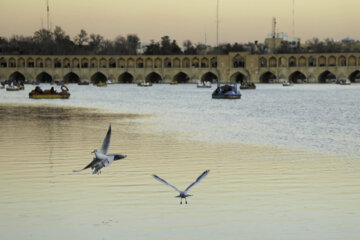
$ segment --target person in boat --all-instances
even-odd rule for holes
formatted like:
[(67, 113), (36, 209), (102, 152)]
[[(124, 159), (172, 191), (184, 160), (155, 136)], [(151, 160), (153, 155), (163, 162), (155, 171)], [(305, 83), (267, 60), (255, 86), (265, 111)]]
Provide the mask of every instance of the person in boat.
[(38, 86), (34, 89), (34, 92), (39, 94), (43, 93), (42, 89)]
[(51, 87), (50, 92), (52, 94), (56, 93), (56, 90), (55, 92), (54, 87)]

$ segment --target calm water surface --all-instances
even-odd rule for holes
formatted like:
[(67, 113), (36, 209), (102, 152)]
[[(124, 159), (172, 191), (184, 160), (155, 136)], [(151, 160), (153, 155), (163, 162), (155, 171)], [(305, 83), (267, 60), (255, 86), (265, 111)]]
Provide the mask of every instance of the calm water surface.
[[(1, 191), (0, 204), (0, 239), (236, 239), (359, 239), (360, 161), (359, 147), (360, 139), (359, 118), (360, 86), (312, 85), (297, 85), (289, 89), (278, 85), (259, 85), (256, 91), (242, 91), (243, 97), (239, 101), (211, 100), (209, 89), (196, 89), (194, 85), (158, 85), (148, 88), (140, 88), (134, 85), (114, 85), (103, 88), (69, 85), (72, 96), (69, 100), (31, 100), (26, 97), (32, 86), (26, 86), (27, 90), (13, 93), (0, 90), (0, 187)], [(91, 175), (90, 170), (73, 174), (73, 169), (80, 169), (92, 160), (91, 150), (100, 147), (110, 121), (113, 129), (110, 152), (126, 153), (128, 157), (103, 170), (101, 175)], [(212, 170), (208, 176), (191, 190), (192, 197), (188, 199), (189, 205), (180, 205), (175, 191), (153, 179), (151, 175), (156, 174), (180, 188), (185, 188), (206, 169)]]

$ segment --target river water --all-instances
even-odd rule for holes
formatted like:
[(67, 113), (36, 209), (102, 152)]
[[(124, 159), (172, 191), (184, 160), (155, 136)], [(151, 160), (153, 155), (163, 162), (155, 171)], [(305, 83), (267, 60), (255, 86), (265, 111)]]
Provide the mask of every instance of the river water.
[[(33, 87), (28, 84), (23, 92), (7, 92), (0, 89), (0, 194), (0, 239), (236, 239), (358, 239), (360, 215), (360, 162), (359, 145), (360, 85), (343, 86), (333, 85), (296, 85), (288, 88), (277, 85), (259, 85), (257, 90), (242, 91), (242, 100), (211, 100), (211, 89), (197, 89), (195, 85), (157, 85), (147, 88), (141, 88), (134, 85), (121, 84), (104, 87), (69, 85), (71, 96), (69, 100), (32, 100), (26, 96)], [(92, 158), (91, 150), (100, 148), (110, 122), (112, 126), (112, 137), (109, 153), (127, 153), (127, 158), (113, 163), (99, 175), (92, 175), (90, 170), (76, 173), (72, 170), (83, 168)], [(183, 190), (206, 169), (211, 169), (210, 174), (190, 191), (189, 204), (180, 205), (175, 191), (152, 178), (151, 174), (156, 174)], [(51, 87), (44, 84), (42, 88)]]

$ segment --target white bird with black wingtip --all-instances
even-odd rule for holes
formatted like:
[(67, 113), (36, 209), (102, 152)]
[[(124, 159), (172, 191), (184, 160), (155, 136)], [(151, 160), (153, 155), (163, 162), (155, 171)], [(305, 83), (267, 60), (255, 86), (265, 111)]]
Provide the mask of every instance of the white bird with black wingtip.
[(111, 124), (109, 124), (108, 132), (107, 133), (103, 141), (103, 143), (100, 151), (96, 151), (98, 150), (96, 149), (91, 153), (95, 153), (95, 158), (92, 159), (94, 160), (82, 169), (81, 170), (77, 170), (74, 172), (78, 172), (89, 168), (94, 169), (93, 174), (97, 174), (103, 167), (107, 167), (111, 165), (113, 161), (119, 160), (127, 157), (126, 156), (125, 154), (107, 154), (109, 148), (111, 135)]
[(189, 189), (198, 183), (204, 178), (207, 176), (210, 171), (211, 170), (206, 170), (191, 184), (184, 190), (186, 191), (181, 191), (174, 186), (170, 184), (163, 179), (157, 176), (158, 175), (153, 175), (154, 178), (159, 181), (171, 187), (178, 192), (179, 192), (179, 195), (175, 197), (181, 198), (180, 204), (182, 204), (182, 200), (183, 198), (185, 199), (185, 203), (187, 204), (187, 200), (186, 198), (191, 196), (193, 195), (188, 194)]

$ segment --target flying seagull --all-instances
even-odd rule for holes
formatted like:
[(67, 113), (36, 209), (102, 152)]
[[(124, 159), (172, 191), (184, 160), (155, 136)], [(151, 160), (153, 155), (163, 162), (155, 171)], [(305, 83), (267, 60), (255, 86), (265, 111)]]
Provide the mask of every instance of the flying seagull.
[(181, 198), (181, 200), (180, 204), (182, 204), (182, 200), (184, 197), (186, 205), (187, 203), (187, 202), (186, 198), (191, 196), (193, 196), (187, 193), (190, 189), (192, 187), (198, 183), (204, 178), (207, 176), (210, 170), (206, 170), (191, 184), (184, 190), (186, 191), (181, 191), (174, 186), (170, 184), (163, 179), (157, 176), (158, 175), (153, 175), (154, 178), (159, 181), (171, 187), (178, 192), (179, 192), (179, 195), (175, 197)]
[(98, 150), (96, 148), (92, 153), (96, 154), (95, 155), (95, 156), (91, 162), (81, 170), (77, 170), (76, 172), (78, 172), (89, 168), (94, 169), (93, 174), (97, 174), (103, 167), (108, 167), (114, 161), (122, 159), (126, 157), (126, 155), (124, 154), (107, 154), (109, 148), (111, 135), (111, 124), (110, 124), (106, 135), (103, 141), (103, 143), (100, 151), (96, 151)]

